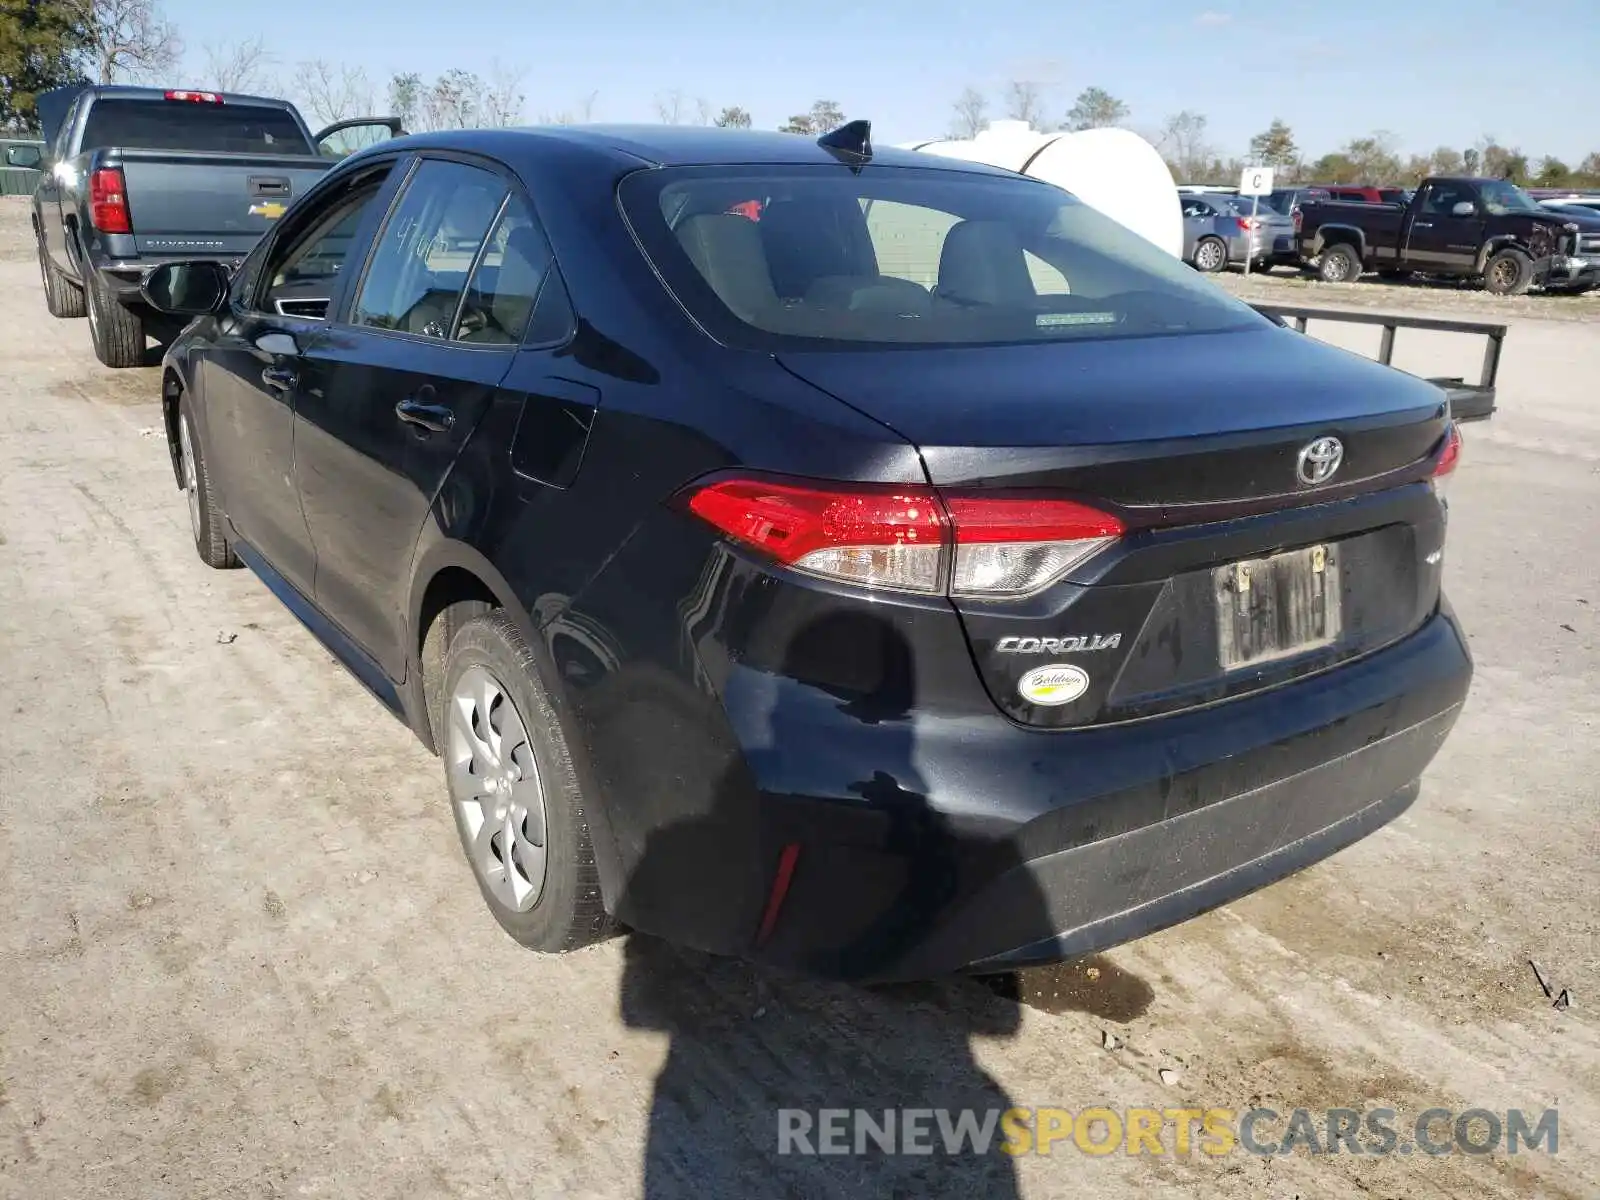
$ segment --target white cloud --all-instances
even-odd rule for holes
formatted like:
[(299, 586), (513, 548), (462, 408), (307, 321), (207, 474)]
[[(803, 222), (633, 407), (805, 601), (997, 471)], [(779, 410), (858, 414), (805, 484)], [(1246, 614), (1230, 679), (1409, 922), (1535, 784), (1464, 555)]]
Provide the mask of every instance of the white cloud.
[(1198, 15), (1194, 20), (1195, 25), (1203, 27), (1217, 27), (1229, 24), (1233, 19), (1231, 14), (1210, 10), (1206, 10)]

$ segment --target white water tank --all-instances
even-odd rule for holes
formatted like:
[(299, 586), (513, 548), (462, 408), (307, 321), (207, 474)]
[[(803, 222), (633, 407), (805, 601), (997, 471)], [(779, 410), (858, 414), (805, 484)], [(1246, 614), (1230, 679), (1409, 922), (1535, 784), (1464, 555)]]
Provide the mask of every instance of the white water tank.
[(981, 163), (1025, 174), (1068, 190), (1084, 202), (1178, 258), (1183, 250), (1182, 218), (1177, 188), (1163, 158), (1151, 143), (1131, 131), (1112, 128), (1049, 133), (1034, 130), (1026, 121), (995, 121), (972, 140), (941, 140), (907, 143), (903, 148)]

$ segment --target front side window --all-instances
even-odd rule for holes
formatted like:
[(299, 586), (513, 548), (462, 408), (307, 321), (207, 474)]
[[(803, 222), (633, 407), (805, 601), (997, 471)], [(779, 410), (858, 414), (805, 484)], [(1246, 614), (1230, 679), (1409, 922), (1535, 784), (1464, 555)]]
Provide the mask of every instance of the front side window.
[(509, 191), (503, 179), (493, 172), (453, 161), (424, 160), (413, 173), (380, 234), (351, 319), (353, 324), (441, 339), (451, 337), (469, 275)]
[(1536, 213), (1540, 211), (1538, 204), (1522, 189), (1511, 183), (1497, 180), (1481, 184), (1481, 195), (1484, 208), (1491, 214), (1499, 216), (1515, 213)]
[[(682, 167), (639, 171), (623, 180), (619, 196), (640, 245), (685, 308), (720, 341), (761, 349), (1038, 342), (1248, 328), (1262, 319), (1150, 243), (1061, 190), (1033, 180), (936, 169), (818, 165)], [(759, 221), (729, 207), (759, 204)]]
[[(364, 175), (305, 218), (305, 224), (276, 241), (262, 273), (265, 280), (258, 307), (287, 316), (324, 319), (341, 273), (349, 267), (348, 257), (360, 223), (381, 190), (390, 168), (386, 165)], [(253, 287), (254, 267), (247, 258), (244, 286)]]

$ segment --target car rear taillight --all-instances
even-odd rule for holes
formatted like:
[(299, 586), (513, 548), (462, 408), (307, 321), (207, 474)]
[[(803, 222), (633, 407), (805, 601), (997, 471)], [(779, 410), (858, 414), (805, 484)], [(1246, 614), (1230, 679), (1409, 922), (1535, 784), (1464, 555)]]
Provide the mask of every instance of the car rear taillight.
[(946, 503), (954, 531), (954, 560), (949, 591), (954, 595), (1003, 597), (1025, 595), (1039, 590), (1117, 539), (1125, 529), (1119, 518), (1073, 501), (1054, 499), (1009, 499), (969, 495), (948, 497)]
[(1431, 476), (1431, 481), (1435, 492), (1441, 500), (1445, 500), (1449, 482), (1460, 462), (1463, 446), (1463, 440), (1457, 424), (1452, 422), (1448, 429), (1444, 448)]
[(964, 494), (943, 496), (922, 485), (853, 485), (739, 478), (720, 479), (690, 491), (688, 509), (731, 538), (797, 570), (870, 588), (994, 598), (1024, 596), (1040, 590), (1119, 537), (1124, 528), (1119, 518), (1073, 501)]
[(1240, 217), (1236, 218), (1238, 226), (1241, 230), (1248, 231), (1253, 230), (1259, 227), (1261, 223), (1258, 219), (1253, 218)]
[(224, 103), (223, 97), (219, 94), (207, 91), (185, 90), (167, 90), (164, 94), (164, 98), (169, 101), (215, 104), (220, 105)]
[(131, 221), (126, 197), (124, 176), (120, 168), (101, 168), (93, 172), (90, 178), (90, 216), (94, 228), (103, 233), (122, 234), (131, 233)]

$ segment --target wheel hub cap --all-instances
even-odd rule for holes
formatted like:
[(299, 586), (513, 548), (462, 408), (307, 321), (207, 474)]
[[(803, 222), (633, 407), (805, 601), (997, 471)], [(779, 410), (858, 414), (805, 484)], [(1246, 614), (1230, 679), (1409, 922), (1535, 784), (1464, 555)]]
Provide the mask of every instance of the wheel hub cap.
[(463, 673), (448, 701), (446, 740), (447, 770), (455, 816), (471, 865), (486, 889), (505, 907), (518, 912), (530, 910), (541, 896), (546, 872), (546, 815), (541, 783), (524, 723), (505, 687), (485, 668), (474, 666)]

